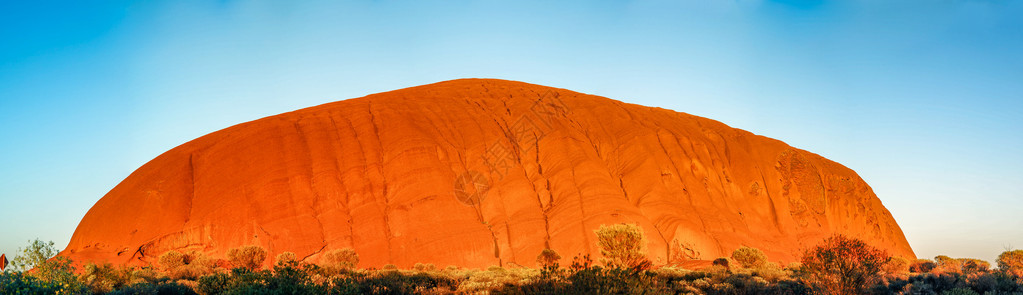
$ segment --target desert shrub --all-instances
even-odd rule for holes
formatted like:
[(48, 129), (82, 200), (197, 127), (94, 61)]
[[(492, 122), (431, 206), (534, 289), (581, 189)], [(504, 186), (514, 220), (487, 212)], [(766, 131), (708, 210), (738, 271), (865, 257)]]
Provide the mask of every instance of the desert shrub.
[(927, 259), (918, 259), (909, 265), (910, 272), (915, 273), (928, 273), (932, 271), (937, 265), (931, 260)]
[(759, 267), (751, 269), (752, 270), (751, 274), (755, 276), (763, 278), (770, 282), (777, 282), (781, 280), (789, 278), (791, 275), (791, 273), (785, 269), (781, 268), (777, 264), (768, 262)]
[(119, 289), (129, 284), (132, 278), (133, 268), (116, 268), (110, 263), (106, 263), (98, 265), (94, 263), (87, 263), (84, 267), (80, 278), (89, 288), (92, 292), (101, 294), (110, 292), (116, 289)]
[(991, 264), (984, 260), (969, 258), (962, 258), (958, 260), (960, 260), (962, 264), (962, 268), (963, 273), (968, 274), (980, 272), (985, 272), (989, 271), (990, 265)]
[[(567, 289), (568, 293), (579, 294), (627, 294), (639, 291), (651, 289), (654, 284), (655, 274), (636, 267), (627, 268), (617, 267), (602, 268), (598, 266), (594, 266), (587, 254), (582, 257), (577, 257), (573, 259), (573, 263), (571, 267), (572, 273), (566, 278), (570, 283)], [(617, 265), (613, 263), (610, 265)]]
[(396, 265), (392, 264), (387, 264), (383, 266), (382, 265), (381, 270), (395, 271), (399, 269), (398, 268)]
[(9, 272), (0, 272), (0, 294), (37, 294), (41, 295), (56, 294), (62, 290), (61, 285), (44, 281), (22, 272), (14, 271)]
[(179, 252), (174, 250), (170, 250), (161, 255), (158, 259), (158, 262), (161, 267), (163, 271), (168, 272), (174, 269), (184, 266), (186, 263), (186, 259), (185, 255)]
[(323, 293), (322, 284), (315, 284), (312, 279), (312, 274), (316, 273), (318, 266), (292, 260), (274, 265), (273, 274), (266, 279), (265, 288), (281, 294), (319, 294)]
[(139, 283), (154, 282), (158, 281), (160, 276), (154, 268), (150, 266), (143, 266), (145, 267), (132, 268), (128, 284), (130, 285)]
[(961, 260), (953, 258), (943, 255), (938, 255), (934, 259), (936, 266), (931, 272), (946, 273), (962, 273), (962, 268), (963, 264)]
[(431, 272), (436, 270), (436, 268), (434, 264), (429, 263), (423, 264), (425, 263), (415, 263), (413, 267), (414, 270), (418, 272)]
[(107, 294), (114, 295), (188, 295), (197, 294), (193, 289), (189, 287), (165, 278), (151, 282), (143, 282), (135, 283), (113, 291)]
[(519, 268), (504, 268), (497, 266), (491, 266), (485, 271), (471, 272), (467, 278), (459, 282), (457, 288), (457, 292), (462, 293), (476, 293), (499, 289), (505, 286), (517, 286), (526, 284), (538, 280), (541, 275), (541, 271), (535, 269)]
[(40, 265), (36, 266), (31, 274), (44, 281), (60, 286), (61, 293), (71, 292), (71, 294), (79, 294), (77, 292), (87, 292), (87, 286), (81, 282), (75, 273), (75, 269), (72, 265), (72, 261), (66, 257), (54, 257), (44, 262)]
[(292, 262), (275, 265), (274, 270), (260, 270), (254, 271), (247, 268), (240, 267), (232, 269), (230, 273), (218, 273), (200, 278), (195, 289), (201, 294), (325, 294), (328, 286), (313, 284), (310, 277), (314, 271), (306, 267), (314, 267), (314, 266)]
[(964, 293), (968, 294), (1016, 294), (1023, 291), (1023, 286), (1012, 277), (1000, 272), (979, 272), (968, 274), (949, 273), (917, 273), (906, 276), (888, 277), (874, 285), (871, 289), (871, 294), (962, 294), (968, 290), (975, 293)]
[(88, 287), (81, 283), (78, 278), (74, 273), (74, 269), (71, 265), (71, 261), (65, 257), (56, 257), (36, 266), (32, 273), (27, 272), (15, 271), (0, 272), (0, 294), (89, 294)]
[(88, 288), (81, 282), (75, 274), (75, 270), (70, 259), (66, 257), (54, 257), (59, 251), (55, 249), (53, 241), (45, 242), (37, 239), (29, 242), (27, 247), (18, 249), (19, 255), (11, 259), (11, 268), (14, 272), (5, 272), (3, 280), (4, 284), (0, 284), (0, 289), (5, 291), (0, 293), (9, 294), (51, 294), (55, 293), (72, 294), (83, 294), (88, 292)]
[(1011, 250), (1002, 252), (996, 260), (999, 270), (1000, 270), (1015, 276), (1023, 276), (1023, 250)]
[(873, 247), (860, 240), (839, 235), (835, 235), (826, 239), (820, 244), (815, 247), (804, 252), (801, 261), (804, 266), (805, 274), (816, 289), (831, 294), (859, 294), (864, 292), (872, 281), (878, 278), (879, 273), (890, 258), (885, 251)]
[(183, 253), (173, 250), (166, 252), (159, 257), (158, 262), (164, 274), (169, 278), (177, 280), (194, 280), (199, 278), (214, 271), (216, 267), (216, 262), (202, 253), (197, 251), (192, 251), (187, 253)]
[(252, 245), (229, 249), (227, 253), (228, 261), (235, 267), (239, 267), (246, 268), (250, 270), (259, 270), (266, 259), (267, 255), (266, 251), (262, 247), (253, 245)]
[(764, 266), (767, 262), (767, 257), (761, 250), (750, 247), (742, 246), (732, 252), (731, 257), (737, 263), (744, 268), (756, 268)]
[(359, 264), (359, 257), (355, 250), (350, 248), (345, 248), (343, 249), (337, 249), (326, 252), (323, 259), (325, 268), (340, 270), (354, 269)]
[(364, 277), (358, 280), (359, 289), (359, 293), (364, 294), (413, 294), (426, 293), (427, 291), (440, 288), (452, 293), (457, 286), (457, 282), (451, 280), (440, 276), (433, 276), (423, 273), (414, 273), (408, 274), (398, 271), (388, 271), (386, 272), (379, 272), (374, 275)]
[(730, 269), (732, 265), (732, 260), (728, 258), (721, 257), (712, 261), (712, 265), (714, 266), (718, 266), (722, 267), (726, 269)]
[(884, 272), (890, 274), (896, 274), (907, 273), (910, 269), (910, 265), (908, 260), (904, 258), (900, 257), (892, 257), (884, 267)]
[(275, 261), (275, 265), (284, 265), (298, 262), (298, 259), (296, 254), (292, 252), (282, 252), (276, 257)]
[(557, 264), (561, 257), (557, 252), (551, 249), (544, 248), (541, 252), (536, 259), (537, 264), (542, 268), (546, 268), (553, 265)]
[(980, 295), (980, 294), (968, 288), (953, 288), (955, 289), (947, 290), (942, 292), (941, 295)]
[(231, 275), (224, 273), (217, 273), (205, 276), (199, 278), (196, 290), (198, 293), (206, 295), (217, 294), (223, 294), (231, 287), (232, 279)]
[(600, 253), (605, 257), (602, 261), (605, 266), (613, 268), (642, 268), (649, 267), (650, 262), (646, 257), (646, 240), (642, 228), (636, 225), (628, 224), (615, 224), (610, 226), (602, 225), (595, 231), (598, 240), (597, 244), (600, 249)]

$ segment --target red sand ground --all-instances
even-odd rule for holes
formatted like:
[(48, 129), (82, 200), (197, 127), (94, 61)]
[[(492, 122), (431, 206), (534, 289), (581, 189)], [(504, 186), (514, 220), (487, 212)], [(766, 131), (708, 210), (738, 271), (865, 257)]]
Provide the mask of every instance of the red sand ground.
[(576, 253), (599, 257), (594, 232), (601, 224), (632, 223), (642, 226), (649, 241), (649, 255), (656, 264), (665, 263), (672, 241), (690, 242), (706, 260), (724, 256), (743, 245), (762, 249), (773, 262), (798, 260), (799, 251), (834, 233), (848, 234), (902, 257), (916, 258), (899, 227), (866, 183), (854, 171), (815, 154), (708, 119), (664, 109), (628, 104), (601, 97), (520, 82), (488, 79), (462, 79), (409, 88), (321, 105), (240, 124), (185, 143), (146, 163), (102, 198), (85, 216), (63, 254), (79, 262), (91, 260), (133, 264), (153, 263), (167, 250), (199, 250), (221, 258), (229, 248), (252, 244), (266, 247), (271, 257), (288, 250), (311, 262), (327, 250), (352, 247), (361, 255), (360, 267), (378, 267), (390, 263), (406, 269), (417, 262), (470, 267), (536, 265), (535, 258), (545, 246), (560, 252), (567, 264)]

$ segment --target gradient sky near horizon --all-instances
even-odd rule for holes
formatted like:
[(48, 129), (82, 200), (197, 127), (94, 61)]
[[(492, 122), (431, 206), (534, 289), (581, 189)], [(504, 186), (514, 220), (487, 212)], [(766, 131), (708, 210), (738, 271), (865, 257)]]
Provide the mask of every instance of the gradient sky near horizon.
[(992, 260), (1007, 248), (1023, 248), (1023, 244), (1023, 87), (1023, 1), (991, 0), (712, 1), (708, 0), (648, 1), (349, 1), (0, 1), (0, 252), (10, 255), (33, 239), (51, 240), (63, 249), (85, 212), (110, 189), (150, 159), (186, 141), (235, 124), (314, 105), (438, 81), (471, 77), (499, 78), (552, 86), (706, 117), (814, 152), (854, 169), (865, 179), (896, 219), (918, 256), (928, 259), (940, 254)]

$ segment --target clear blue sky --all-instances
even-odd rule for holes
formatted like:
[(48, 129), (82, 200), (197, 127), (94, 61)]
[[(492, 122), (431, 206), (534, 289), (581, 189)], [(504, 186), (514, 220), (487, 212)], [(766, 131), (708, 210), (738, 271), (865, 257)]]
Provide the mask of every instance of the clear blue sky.
[(715, 119), (822, 155), (856, 170), (873, 188), (898, 221), (919, 257), (943, 255), (991, 260), (1006, 247), (1023, 247), (1023, 1), (944, 0), (756, 1), (700, 0), (664, 1), (529, 1), (504, 4), (493, 1), (364, 1), (346, 3), (290, 1), (1, 1), (0, 6), (0, 252), (11, 253), (31, 239), (53, 240), (63, 249), (82, 216), (98, 199), (138, 167), (163, 152), (189, 140), (238, 123), (322, 103), (411, 86), (465, 77), (503, 78), (565, 88), (644, 105), (661, 107)]

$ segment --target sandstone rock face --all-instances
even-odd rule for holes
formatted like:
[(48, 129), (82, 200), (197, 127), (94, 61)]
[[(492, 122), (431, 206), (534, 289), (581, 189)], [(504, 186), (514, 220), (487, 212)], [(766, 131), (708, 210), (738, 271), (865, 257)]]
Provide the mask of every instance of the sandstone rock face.
[(393, 264), (405, 268), (419, 262), (470, 267), (536, 265), (535, 258), (545, 248), (555, 249), (567, 261), (579, 253), (599, 257), (594, 230), (603, 224), (630, 223), (642, 226), (649, 242), (649, 257), (656, 263), (666, 263), (675, 243), (691, 245), (703, 260), (726, 256), (742, 245), (763, 249), (771, 261), (796, 261), (800, 251), (837, 232), (858, 238), (900, 257), (916, 258), (898, 225), (869, 187), (854, 171), (820, 156), (715, 121), (669, 110), (628, 104), (606, 98), (520, 82), (486, 79), (464, 79), (414, 87), (321, 105), (233, 126), (180, 145), (145, 164), (103, 197), (85, 216), (62, 254), (78, 261), (106, 261), (124, 264), (153, 264), (165, 250), (198, 251), (222, 257), (229, 248), (260, 244), (273, 256), (288, 250), (311, 262), (330, 249), (355, 248), (364, 268)]

